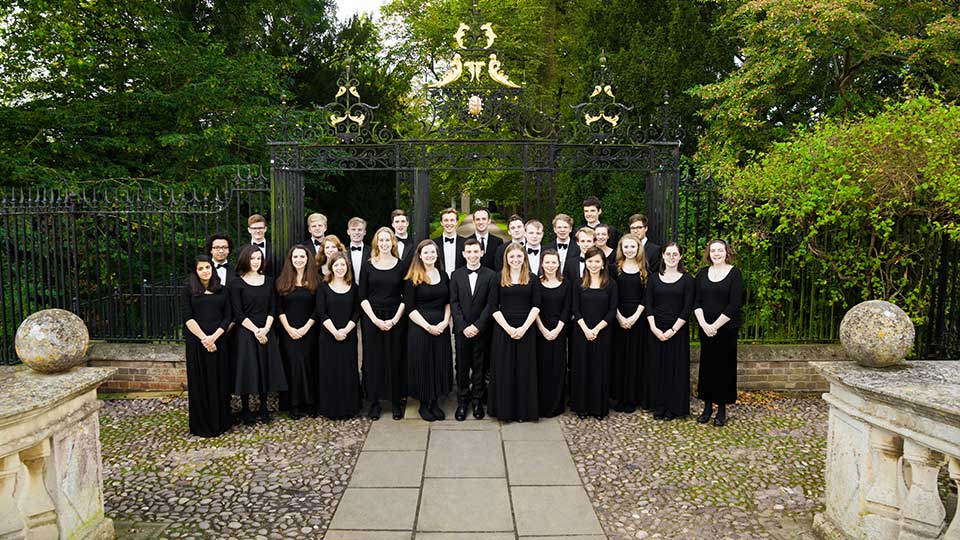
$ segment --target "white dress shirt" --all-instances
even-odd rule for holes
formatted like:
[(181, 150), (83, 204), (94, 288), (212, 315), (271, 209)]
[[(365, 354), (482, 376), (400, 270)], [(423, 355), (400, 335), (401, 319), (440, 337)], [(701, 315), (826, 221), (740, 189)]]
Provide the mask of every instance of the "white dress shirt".
[(489, 240), (489, 233), (487, 234), (482, 236), (478, 234), (475, 235), (477, 240), (481, 243), (481, 247), (482, 251), (486, 251)]
[[(359, 284), (359, 274), (362, 263), (363, 251), (363, 244), (357, 245), (351, 243), (349, 247), (350, 251), (350, 256), (352, 264), (355, 283)], [(354, 250), (353, 247), (360, 247), (360, 250)]]
[(398, 250), (399, 258), (402, 259), (406, 244), (407, 237), (402, 238), (397, 236), (397, 246)]
[[(457, 247), (456, 236), (450, 237), (443, 235), (442, 239), (444, 262), (444, 269), (448, 276), (448, 277), (452, 274), (456, 267), (456, 251)], [(447, 240), (453, 238), (452, 242)]]
[[(529, 246), (524, 248), (527, 254), (527, 258), (530, 269), (530, 271), (533, 275), (537, 275), (539, 271), (540, 263), (540, 259), (542, 254), (542, 250), (541, 246)], [(531, 249), (536, 250), (536, 253), (530, 253), (529, 250)]]
[[(266, 254), (266, 244), (267, 246), (266, 239), (262, 241), (263, 246), (257, 246), (260, 250), (265, 262)], [(250, 245), (255, 245), (256, 243), (251, 239)]]
[(217, 267), (218, 264), (226, 264), (226, 262), (222, 263), (217, 263), (214, 260), (214, 265), (216, 269), (217, 274), (220, 280), (220, 283), (222, 286), (226, 284), (227, 267)]
[[(565, 262), (569, 251), (570, 240), (569, 237), (565, 243), (564, 241), (565, 247), (557, 246), (558, 256), (560, 260), (560, 272), (562, 273), (565, 266)], [(561, 243), (558, 239), (557, 242), (559, 244)]]
[[(476, 285), (478, 278), (478, 273), (474, 271), (468, 273), (468, 279), (470, 287), (471, 295), (474, 295), (476, 290)], [(475, 268), (471, 268), (468, 264), (467, 268), (470, 270), (478, 270), (482, 266), (478, 264)]]

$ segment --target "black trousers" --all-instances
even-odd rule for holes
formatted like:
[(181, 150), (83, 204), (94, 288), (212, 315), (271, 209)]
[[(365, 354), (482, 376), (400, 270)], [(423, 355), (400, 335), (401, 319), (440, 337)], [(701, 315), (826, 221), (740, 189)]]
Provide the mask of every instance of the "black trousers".
[(455, 361), (458, 399), (459, 403), (471, 400), (484, 400), (486, 396), (486, 385), (487, 367), (486, 358), (489, 345), (489, 337), (486, 332), (482, 332), (473, 338), (466, 338), (459, 330), (455, 335), (455, 342), (456, 356)]

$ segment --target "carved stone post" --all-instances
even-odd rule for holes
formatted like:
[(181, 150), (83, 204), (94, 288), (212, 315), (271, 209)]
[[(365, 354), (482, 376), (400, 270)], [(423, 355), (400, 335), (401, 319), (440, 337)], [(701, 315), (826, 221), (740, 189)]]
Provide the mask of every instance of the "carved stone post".
[(21, 468), (21, 464), (18, 454), (13, 454), (0, 458), (0, 508), (6, 509), (0, 513), (0, 539), (7, 540), (19, 540), (25, 538), (26, 524), (19, 511), (8, 511), (18, 509), (14, 496), (14, 492), (16, 488), (18, 474)]
[[(955, 512), (953, 519), (949, 528), (945, 534), (942, 540), (960, 540), (960, 505), (958, 505), (958, 511)], [(956, 483), (958, 488), (960, 488), (960, 458), (954, 457), (949, 457), (949, 474), (951, 479)]]
[(864, 530), (867, 538), (878, 540), (898, 540), (900, 510), (897, 485), (899, 460), (902, 453), (903, 440), (894, 434), (876, 427), (871, 427), (869, 439), (870, 449), (867, 473), (868, 485), (865, 497), (865, 508), (868, 514), (864, 516)]
[(904, 486), (908, 491), (901, 508), (900, 533), (898, 540), (933, 540), (938, 538), (943, 528), (946, 512), (938, 492), (938, 474), (944, 458), (943, 454), (930, 449), (907, 438), (904, 442), (903, 457), (911, 465), (911, 482), (909, 486)]
[(20, 453), (21, 459), (26, 467), (26, 479), (24, 487), (20, 495), (20, 507), (26, 518), (29, 531), (27, 535), (27, 540), (56, 540), (59, 535), (55, 505), (49, 493), (45, 484), (46, 465), (51, 453), (49, 439), (45, 439), (32, 447)]

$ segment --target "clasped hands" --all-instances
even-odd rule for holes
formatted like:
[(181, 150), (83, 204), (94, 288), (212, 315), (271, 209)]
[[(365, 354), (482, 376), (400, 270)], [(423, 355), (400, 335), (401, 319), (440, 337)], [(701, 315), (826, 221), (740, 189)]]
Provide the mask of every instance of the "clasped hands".
[(207, 351), (212, 353), (217, 351), (216, 342), (215, 344), (216, 338), (211, 335), (206, 335), (200, 339), (201, 343)]

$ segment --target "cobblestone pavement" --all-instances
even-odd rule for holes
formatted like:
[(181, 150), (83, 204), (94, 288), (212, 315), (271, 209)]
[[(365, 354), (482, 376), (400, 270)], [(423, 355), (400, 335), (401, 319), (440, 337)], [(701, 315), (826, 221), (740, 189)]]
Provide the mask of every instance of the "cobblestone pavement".
[[(693, 420), (656, 421), (647, 413), (613, 414), (604, 421), (581, 420), (570, 414), (560, 417), (560, 424), (584, 486), (609, 540), (645, 538), (704, 540), (809, 540), (813, 512), (821, 508), (826, 432), (826, 405), (817, 397), (785, 397), (774, 394), (747, 394), (730, 411), (726, 428), (699, 425)], [(237, 427), (216, 440), (187, 436), (186, 399), (107, 401), (101, 417), (106, 511), (118, 524), (118, 539), (214, 538), (270, 540), (323, 537), (353, 471), (371, 423), (363, 418), (336, 422), (314, 419), (293, 421), (278, 415), (270, 426)]]
[(723, 428), (695, 423), (702, 406), (696, 399), (691, 404), (692, 418), (657, 422), (649, 413), (613, 414), (603, 421), (567, 415), (560, 419), (569, 448), (609, 540), (649, 538), (695, 540), (752, 540), (766, 538), (780, 540), (814, 540), (811, 530), (813, 513), (822, 509), (827, 406), (819, 397), (787, 397), (771, 393), (741, 394), (740, 403), (728, 409), (728, 424)]

